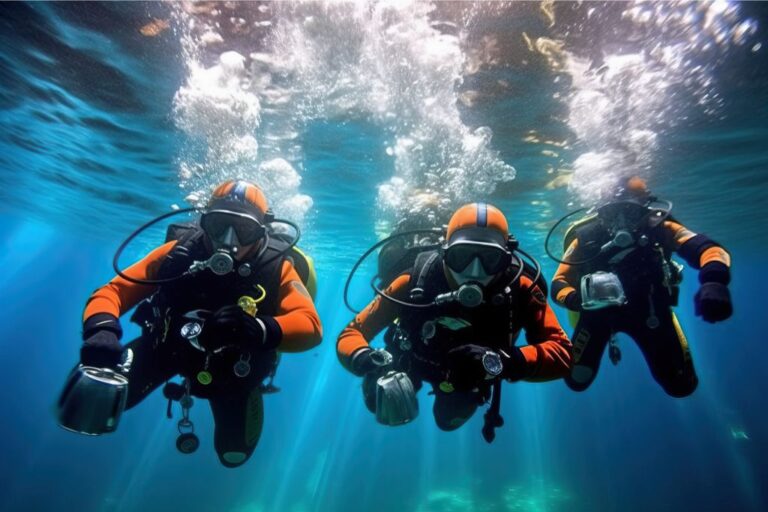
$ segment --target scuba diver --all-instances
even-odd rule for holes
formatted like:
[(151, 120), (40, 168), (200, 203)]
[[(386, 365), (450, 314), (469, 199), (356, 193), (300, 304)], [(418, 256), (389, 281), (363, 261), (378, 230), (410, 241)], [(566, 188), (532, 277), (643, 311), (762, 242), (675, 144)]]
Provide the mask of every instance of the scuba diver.
[[(314, 272), (311, 260), (294, 247), (299, 235), (296, 225), (273, 218), (262, 190), (250, 182), (229, 180), (217, 186), (198, 222), (170, 226), (168, 241), (97, 290), (88, 298), (83, 317), (83, 340), (80, 361), (59, 401), (59, 419), (63, 427), (86, 434), (99, 434), (113, 430), (117, 419), (113, 413), (102, 425), (94, 425), (93, 410), (102, 406), (106, 386), (90, 391), (107, 378), (124, 384), (114, 406), (118, 416), (123, 405), (129, 410), (177, 374), (183, 376), (183, 384), (168, 382), (164, 389), (170, 419), (173, 400), (183, 406), (177, 446), (182, 453), (191, 453), (200, 445), (188, 416), (193, 396), (209, 400), (215, 424), (214, 445), (222, 465), (236, 468), (252, 455), (262, 431), (263, 394), (278, 389), (271, 385), (280, 352), (307, 351), (321, 342), (321, 324), (313, 302)], [(143, 327), (141, 336), (122, 347), (120, 340), (122, 333), (119, 317), (139, 303), (131, 320)], [(281, 222), (297, 229), (293, 239), (274, 227)], [(134, 233), (115, 255), (115, 269), (120, 252), (135, 235), (167, 214)]]
[[(384, 290), (373, 284), (378, 296), (360, 312), (338, 336), (337, 353), (343, 366), (355, 375), (363, 377), (364, 403), (382, 424), (397, 425), (409, 422), (419, 413), (416, 392), (427, 382), (435, 396), (433, 412), (437, 426), (444, 431), (455, 430), (465, 423), (483, 403), (491, 402), (482, 433), (489, 444), (495, 437), (494, 429), (504, 424), (499, 412), (501, 381), (544, 381), (564, 377), (570, 370), (570, 343), (547, 302), (546, 286), (537, 263), (517, 247), (517, 242), (509, 232), (507, 220), (500, 210), (483, 202), (463, 205), (452, 216), (444, 234), (431, 232), (440, 239), (432, 245), (417, 242), (409, 247), (401, 242), (414, 231), (392, 235), (386, 243), (397, 247), (396, 251), (383, 249), (379, 256), (379, 279), (388, 285)], [(369, 343), (386, 328), (384, 349), (372, 349)], [(523, 328), (529, 346), (517, 347), (516, 341)], [(381, 268), (384, 260), (401, 265), (394, 270)], [(411, 259), (395, 257), (393, 252), (407, 255), (410, 250)], [(526, 262), (520, 255), (530, 258), (533, 264)]]
[(551, 298), (578, 316), (572, 339), (574, 364), (566, 383), (574, 391), (585, 391), (595, 379), (605, 348), (609, 345), (609, 357), (615, 365), (621, 359), (621, 353), (615, 339), (616, 333), (623, 332), (632, 337), (641, 350), (654, 378), (668, 394), (674, 397), (684, 397), (693, 393), (698, 383), (687, 340), (672, 309), (677, 303), (683, 266), (670, 258), (675, 251), (692, 267), (699, 270), (700, 287), (694, 298), (695, 314), (711, 324), (731, 317), (732, 307), (729, 286), (731, 257), (720, 245), (706, 236), (690, 231), (670, 215), (671, 203), (652, 196), (644, 180), (635, 176), (624, 180), (613, 200), (571, 226), (566, 233), (563, 245), (565, 252), (562, 260), (554, 257), (548, 247), (549, 238), (560, 223), (581, 210), (568, 214), (552, 228), (547, 239), (547, 253), (560, 263), (551, 285)]

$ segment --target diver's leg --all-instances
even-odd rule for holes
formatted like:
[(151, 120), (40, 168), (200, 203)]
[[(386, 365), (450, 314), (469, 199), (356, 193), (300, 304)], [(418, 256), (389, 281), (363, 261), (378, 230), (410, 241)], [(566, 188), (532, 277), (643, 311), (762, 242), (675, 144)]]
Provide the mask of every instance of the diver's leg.
[(434, 389), (435, 399), (433, 409), (434, 418), (439, 429), (446, 431), (451, 431), (457, 429), (469, 420), (475, 412), (482, 401), (480, 395), (476, 392), (462, 392), (454, 391), (450, 393), (445, 393), (435, 386)]
[(573, 366), (570, 373), (564, 379), (569, 388), (575, 391), (584, 391), (589, 387), (596, 377), (605, 348), (611, 336), (611, 323), (606, 313), (583, 312), (580, 316), (572, 337), (573, 349)]
[(241, 465), (250, 458), (261, 436), (263, 423), (263, 397), (260, 388), (254, 387), (249, 390), (229, 389), (212, 396), (209, 400), (215, 423), (214, 446), (222, 464), (227, 467), (236, 467)]
[(654, 378), (670, 396), (681, 398), (693, 394), (698, 384), (698, 378), (696, 374), (687, 340), (674, 313), (668, 306), (663, 309), (660, 305), (656, 310), (659, 324), (656, 328), (650, 328), (645, 321), (635, 325), (632, 334), (643, 354)]
[(126, 345), (126, 349), (130, 348), (133, 353), (133, 361), (129, 372), (127, 376), (129, 381), (126, 409), (130, 409), (140, 402), (161, 385), (174, 376), (177, 372), (176, 366), (150, 337), (139, 337)]

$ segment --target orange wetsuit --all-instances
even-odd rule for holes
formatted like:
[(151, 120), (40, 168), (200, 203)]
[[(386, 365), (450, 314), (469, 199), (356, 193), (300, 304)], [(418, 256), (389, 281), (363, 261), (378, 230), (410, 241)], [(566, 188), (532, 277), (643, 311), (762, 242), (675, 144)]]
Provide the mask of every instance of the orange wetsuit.
[[(520, 299), (511, 325), (509, 310), (482, 313), (483, 305), (471, 311), (459, 307), (458, 316), (466, 313), (473, 323), (466, 336), (471, 343), (508, 352), (519, 350), (524, 368), (520, 369), (519, 378), (530, 381), (542, 381), (560, 378), (568, 374), (571, 360), (571, 345), (540, 289), (527, 276), (521, 276), (516, 294)], [(472, 392), (446, 392), (439, 384), (440, 377), (421, 373), (403, 361), (409, 357), (418, 358), (422, 340), (412, 339), (412, 350), (406, 353), (399, 351), (396, 343), (388, 343), (387, 348), (395, 357), (395, 369), (407, 372), (418, 388), (423, 380), (431, 383), (435, 395), (434, 416), (438, 427), (444, 430), (452, 430), (462, 425), (489, 396), (491, 384)], [(337, 343), (337, 353), (342, 365), (351, 370), (351, 361), (357, 352), (368, 347), (377, 334), (397, 321), (401, 327), (407, 308), (378, 296), (357, 315), (339, 335)], [(408, 302), (412, 276), (403, 273), (384, 290), (388, 296)], [(374, 393), (375, 377), (368, 373), (363, 381), (364, 398), (369, 409), (375, 409)], [(515, 347), (515, 341), (522, 328), (526, 331), (527, 346)], [(441, 313), (411, 313), (428, 321)], [(438, 334), (433, 345), (441, 345)]]
[[(527, 315), (522, 325), (526, 332), (527, 345), (519, 348), (525, 358), (527, 369), (524, 380), (543, 381), (560, 378), (566, 375), (570, 368), (570, 343), (550, 306), (541, 297), (537, 298), (532, 293), (527, 306)], [(337, 351), (340, 361), (348, 370), (352, 355), (361, 348), (368, 347), (371, 340), (399, 316), (401, 307), (381, 297), (377, 297), (361, 311), (339, 335), (337, 345)], [(387, 294), (395, 298), (408, 301), (410, 274), (403, 274), (394, 280), (386, 290)], [(521, 285), (525, 292), (531, 292), (532, 282), (527, 276), (521, 276)], [(506, 348), (501, 346), (489, 346), (489, 348)], [(511, 333), (513, 338), (518, 333)]]
[[(677, 253), (692, 267), (700, 270), (699, 280), (703, 283), (710, 279), (709, 275), (726, 275), (724, 285), (729, 279), (730, 256), (723, 248), (704, 235), (694, 233), (676, 221), (668, 219), (648, 232), (650, 240), (646, 248), (641, 248), (628, 256), (626, 263), (608, 264), (609, 256), (590, 258), (590, 251), (584, 248), (586, 243), (595, 240), (577, 235), (567, 249), (564, 259), (576, 262), (589, 261), (579, 265), (560, 264), (552, 282), (551, 295), (556, 302), (574, 311), (580, 311), (579, 318), (572, 337), (573, 344), (574, 366), (565, 381), (572, 390), (584, 391), (595, 379), (606, 345), (616, 332), (625, 332), (634, 339), (643, 353), (653, 376), (670, 396), (681, 397), (691, 394), (697, 386), (698, 381), (693, 365), (688, 342), (672, 309), (677, 300), (677, 284), (664, 283), (662, 258), (666, 260), (667, 269), (671, 268), (668, 258), (673, 253)], [(616, 272), (624, 286), (627, 298), (627, 305), (581, 312), (580, 283), (582, 276), (599, 270)], [(654, 260), (647, 257), (654, 249), (658, 255)], [(598, 247), (605, 241), (600, 239)]]
[[(278, 314), (273, 318), (281, 328), (282, 336), (278, 349), (284, 352), (298, 352), (310, 349), (320, 343), (322, 335), (320, 320), (312, 300), (290, 261), (286, 260), (282, 265), (278, 301)], [(83, 317), (84, 322), (95, 315), (104, 313), (119, 317), (156, 291), (157, 287), (133, 283), (118, 276), (94, 292), (88, 300)], [(130, 277), (141, 280), (156, 280), (161, 265), (177, 242), (173, 241), (156, 248), (144, 258), (123, 272)]]
[[(133, 355), (133, 363), (128, 374), (129, 382), (127, 408), (133, 407), (161, 385), (176, 375), (183, 375), (191, 385), (192, 394), (209, 400), (215, 423), (214, 445), (222, 463), (230, 468), (242, 464), (253, 452), (261, 433), (263, 418), (263, 381), (274, 372), (278, 358), (275, 349), (258, 349), (243, 345), (212, 353), (201, 351), (180, 336), (180, 327), (185, 321), (181, 314), (195, 308), (214, 310), (237, 302), (241, 285), (252, 292), (254, 282), (241, 279), (234, 271), (222, 277), (204, 269), (196, 275), (176, 282), (185, 282), (183, 292), (179, 293), (172, 283), (154, 286), (137, 284), (118, 276), (94, 292), (89, 299), (84, 312), (84, 330), (97, 328), (100, 322), (117, 323), (116, 319), (155, 292), (166, 295), (170, 313), (164, 319), (162, 314), (147, 325), (141, 337), (127, 344)], [(320, 343), (322, 334), (320, 321), (312, 300), (291, 263), (286, 258), (278, 268), (278, 262), (258, 268), (269, 268), (253, 275), (253, 279), (262, 279), (269, 299), (260, 304), (257, 317), (265, 328), (264, 341), (268, 334), (280, 352), (298, 352), (307, 350)], [(152, 251), (143, 259), (126, 270), (125, 274), (135, 279), (154, 280), (164, 276), (163, 263), (173, 263), (175, 242), (169, 242)], [(248, 372), (235, 372), (237, 364), (247, 364)], [(202, 297), (205, 306), (196, 303)], [(174, 310), (174, 300), (181, 304)], [(270, 275), (280, 271), (280, 276)]]
[[(578, 266), (573, 266), (566, 263), (561, 263), (556, 271), (552, 284), (552, 291), (553, 299), (560, 304), (567, 308), (566, 298), (579, 287), (582, 271)], [(676, 221), (666, 220), (662, 226), (662, 248), (668, 252), (680, 252), (686, 242), (693, 241), (698, 235)], [(692, 259), (686, 258), (691, 265), (697, 269), (704, 267), (707, 263), (718, 262), (730, 267), (731, 262), (729, 254), (721, 247), (713, 243), (691, 254)], [(579, 251), (579, 239), (575, 238), (567, 249), (564, 259), (566, 260)]]

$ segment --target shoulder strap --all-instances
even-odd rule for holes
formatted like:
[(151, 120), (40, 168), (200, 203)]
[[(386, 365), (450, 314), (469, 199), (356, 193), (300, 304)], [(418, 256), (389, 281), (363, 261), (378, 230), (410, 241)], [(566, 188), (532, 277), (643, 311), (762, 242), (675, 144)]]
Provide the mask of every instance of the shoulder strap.
[(432, 289), (433, 280), (430, 279), (433, 269), (440, 258), (439, 252), (435, 250), (423, 252), (417, 255), (415, 262), (411, 270), (411, 274), (409, 283), (411, 298), (418, 301), (431, 299), (430, 293)]
[(177, 240), (176, 244), (166, 257), (157, 273), (160, 279), (182, 275), (192, 264), (194, 259), (200, 257), (202, 238), (204, 234), (203, 230), (195, 223), (189, 223), (185, 224), (178, 224), (169, 226), (165, 241)]
[(566, 251), (575, 238), (579, 237), (580, 238), (585, 230), (599, 224), (598, 214), (594, 213), (584, 218), (577, 221), (570, 225), (564, 236), (563, 245), (563, 251)]

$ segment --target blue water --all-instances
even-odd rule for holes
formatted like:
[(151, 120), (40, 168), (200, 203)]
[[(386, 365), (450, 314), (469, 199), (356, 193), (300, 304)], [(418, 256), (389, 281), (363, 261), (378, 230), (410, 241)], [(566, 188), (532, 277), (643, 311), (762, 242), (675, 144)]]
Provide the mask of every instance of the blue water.
[[(759, 23), (752, 42), (731, 52), (713, 69), (723, 108), (712, 116), (691, 109), (688, 121), (665, 129), (650, 183), (657, 195), (674, 200), (676, 217), (693, 229), (710, 234), (732, 252), (734, 316), (725, 323), (709, 326), (693, 315), (696, 274), (686, 270), (678, 314), (690, 341), (701, 385), (692, 397), (668, 398), (652, 379), (636, 346), (622, 337), (623, 360), (616, 368), (605, 360), (598, 379), (586, 393), (574, 394), (562, 382), (506, 385), (502, 413), (507, 421), (491, 446), (481, 439), (482, 413), (454, 433), (439, 432), (431, 417), (431, 396), (420, 395), (421, 417), (407, 426), (389, 429), (376, 423), (362, 403), (358, 381), (337, 363), (334, 338), (351, 318), (340, 299), (343, 282), (356, 257), (376, 240), (377, 186), (394, 174), (394, 162), (384, 151), (393, 134), (369, 116), (353, 113), (304, 122), (295, 142), (302, 149), (301, 190), (315, 201), (305, 219), (303, 244), (317, 260), (319, 288), (316, 304), (324, 325), (324, 342), (311, 352), (285, 355), (276, 378), (282, 392), (265, 398), (266, 420), (260, 443), (250, 462), (235, 471), (221, 467), (212, 448), (212, 424), (207, 405), (200, 399), (191, 411), (203, 445), (188, 457), (175, 451), (176, 422), (165, 419), (165, 402), (158, 392), (124, 415), (117, 433), (92, 439), (57, 428), (51, 406), (78, 354), (81, 312), (88, 294), (112, 277), (111, 260), (115, 248), (137, 225), (185, 201), (177, 173), (184, 137), (174, 125), (172, 102), (187, 73), (178, 34), (172, 28), (150, 38), (137, 30), (153, 18), (170, 18), (167, 6), (152, 4), (2, 4), (0, 10), (0, 285), (2, 289), (0, 371), (6, 384), (0, 388), (0, 510), (152, 511), (157, 510), (306, 511), (362, 510), (445, 511), (519, 511), (768, 510), (768, 417), (764, 405), (764, 296), (768, 176), (768, 71), (766, 49), (748, 50), (764, 38), (768, 12), (763, 4), (742, 4), (740, 14)], [(517, 236), (542, 262), (549, 277), (556, 267), (542, 255), (545, 231), (579, 199), (568, 187), (550, 189), (544, 145), (520, 143), (529, 130), (568, 136), (565, 105), (552, 97), (570, 86), (553, 82), (544, 68), (524, 69), (515, 60), (466, 77), (460, 89), (492, 90), (499, 80), (511, 85), (460, 111), (466, 126), (490, 126), (500, 160), (516, 167), (518, 176), (482, 199), (503, 207)], [(515, 21), (514, 30), (534, 33), (546, 26), (541, 17), (527, 12)], [(127, 251), (124, 262), (137, 259), (161, 237), (152, 232)], [(352, 291), (353, 302), (361, 307), (371, 296), (362, 278)], [(560, 155), (567, 162), (576, 159), (584, 147), (574, 144)], [(126, 340), (139, 332), (125, 320)], [(486, 32), (507, 30), (487, 22)]]

